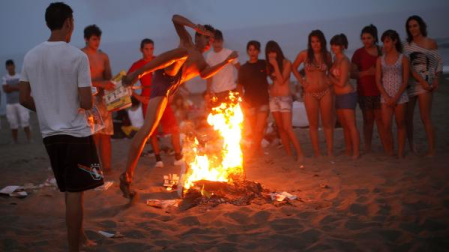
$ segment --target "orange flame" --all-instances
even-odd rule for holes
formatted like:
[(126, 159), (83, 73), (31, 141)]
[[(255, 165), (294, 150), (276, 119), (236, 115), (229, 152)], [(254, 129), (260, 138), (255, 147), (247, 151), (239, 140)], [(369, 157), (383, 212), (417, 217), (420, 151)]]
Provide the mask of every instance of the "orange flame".
[(211, 141), (201, 146), (195, 136), (191, 141), (186, 140), (184, 143), (184, 150), (186, 162), (189, 168), (184, 180), (184, 189), (188, 189), (193, 185), (195, 181), (203, 180), (227, 182), (231, 181), (233, 176), (241, 176), (244, 174), (242, 162), (243, 161), (240, 143), (242, 132), (243, 114), (240, 105), (240, 99), (234, 93), (230, 93), (229, 102), (225, 103), (221, 103), (218, 107), (213, 108), (207, 119), (207, 121), (220, 136), (216, 139)]

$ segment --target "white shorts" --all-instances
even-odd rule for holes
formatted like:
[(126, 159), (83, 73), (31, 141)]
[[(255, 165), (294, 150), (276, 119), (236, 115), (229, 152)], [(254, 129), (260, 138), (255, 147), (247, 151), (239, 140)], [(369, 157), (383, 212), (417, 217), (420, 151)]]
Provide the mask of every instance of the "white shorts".
[(29, 110), (24, 107), (18, 103), (13, 103), (15, 104), (7, 104), (6, 107), (6, 116), (9, 123), (11, 129), (18, 129), (20, 125), (22, 128), (30, 126), (29, 125)]

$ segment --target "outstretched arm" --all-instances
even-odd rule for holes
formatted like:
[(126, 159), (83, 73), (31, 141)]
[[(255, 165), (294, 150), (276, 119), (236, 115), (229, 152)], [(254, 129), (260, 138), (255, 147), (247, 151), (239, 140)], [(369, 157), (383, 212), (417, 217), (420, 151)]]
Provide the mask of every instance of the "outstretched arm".
[(189, 27), (193, 29), (197, 32), (204, 35), (208, 36), (213, 37), (213, 33), (207, 30), (201, 25), (197, 24), (197, 25), (192, 22), (188, 19), (180, 15), (173, 15), (172, 20), (173, 23), (175, 27), (177, 33), (180, 38), (180, 42), (181, 46), (185, 47), (192, 46), (193, 44), (192, 38), (191, 36), (185, 28), (185, 27)]
[(213, 76), (214, 75), (223, 68), (226, 64), (231, 63), (234, 59), (238, 57), (238, 53), (235, 51), (233, 51), (224, 61), (214, 66), (208, 66), (201, 71), (200, 73), (200, 77), (204, 79), (206, 79)]
[(127, 86), (132, 85), (134, 80), (142, 78), (145, 75), (152, 72), (169, 66), (175, 62), (182, 59), (187, 56), (187, 50), (183, 48), (178, 48), (173, 50), (165, 52), (161, 54), (157, 57), (137, 70), (126, 76), (122, 79), (122, 83)]

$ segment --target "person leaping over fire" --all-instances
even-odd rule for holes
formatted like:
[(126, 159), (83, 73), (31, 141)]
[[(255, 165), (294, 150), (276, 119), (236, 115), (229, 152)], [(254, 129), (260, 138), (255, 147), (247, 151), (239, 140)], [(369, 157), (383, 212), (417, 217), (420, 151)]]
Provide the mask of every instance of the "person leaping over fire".
[[(180, 43), (179, 47), (161, 54), (153, 60), (134, 72), (124, 77), (122, 81), (124, 85), (129, 85), (139, 78), (146, 74), (153, 72), (153, 85), (144, 124), (134, 137), (129, 150), (126, 166), (126, 171), (120, 175), (120, 188), (126, 198), (133, 198), (136, 192), (131, 190), (130, 185), (134, 175), (134, 171), (141, 153), (146, 142), (152, 133), (156, 128), (166, 107), (169, 96), (173, 95), (181, 84), (199, 75), (201, 78), (206, 79), (212, 76), (233, 60), (238, 57), (237, 52), (233, 52), (222, 62), (214, 66), (209, 66), (204, 59), (203, 54), (210, 49), (210, 44), (213, 39), (214, 29), (211, 25), (196, 25), (186, 18), (179, 15), (174, 15), (172, 19), (174, 25), (177, 33), (180, 38)], [(186, 27), (190, 27), (196, 31), (195, 36), (195, 44), (192, 40), (192, 37), (186, 29)]]

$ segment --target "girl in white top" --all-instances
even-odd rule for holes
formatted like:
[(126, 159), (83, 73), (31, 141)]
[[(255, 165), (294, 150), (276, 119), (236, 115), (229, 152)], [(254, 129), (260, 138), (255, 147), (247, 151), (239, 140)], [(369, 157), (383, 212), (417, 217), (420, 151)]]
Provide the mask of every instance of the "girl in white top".
[(408, 36), (407, 40), (404, 44), (404, 54), (409, 57), (411, 64), (411, 77), (409, 81), (408, 93), (410, 98), (408, 105), (406, 120), (408, 138), (411, 150), (416, 153), (416, 148), (413, 141), (413, 122), (414, 108), (418, 100), (420, 110), (421, 120), (423, 122), (427, 137), (428, 143), (428, 151), (427, 156), (434, 156), (435, 152), (435, 136), (433, 124), (431, 120), (431, 106), (433, 98), (433, 91), (437, 89), (439, 85), (439, 76), (442, 71), (442, 65), (441, 58), (437, 50), (438, 49), (436, 41), (427, 37), (427, 26), (420, 16), (410, 16), (406, 23), (406, 31)]
[(398, 136), (398, 158), (404, 158), (404, 150), (406, 133), (405, 120), (406, 104), (408, 101), (408, 97), (405, 92), (409, 74), (409, 63), (406, 57), (403, 57), (402, 50), (402, 46), (397, 32), (392, 30), (388, 30), (383, 33), (381, 39), (383, 43), (385, 54), (377, 59), (376, 68), (376, 83), (378, 88), (381, 93), (381, 103), (382, 119), (385, 131), (385, 150), (388, 155), (393, 155), (392, 120), (394, 115), (396, 120)]

